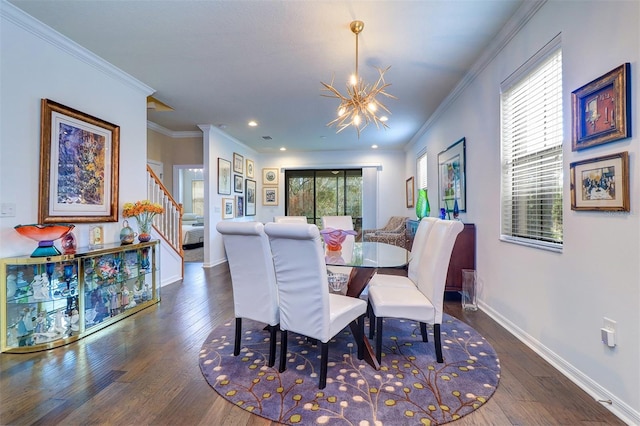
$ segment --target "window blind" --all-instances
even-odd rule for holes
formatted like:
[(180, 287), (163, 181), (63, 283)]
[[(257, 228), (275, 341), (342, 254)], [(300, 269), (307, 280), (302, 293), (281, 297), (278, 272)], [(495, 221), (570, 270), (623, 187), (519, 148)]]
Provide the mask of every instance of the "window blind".
[(553, 250), (561, 251), (563, 238), (562, 219), (562, 188), (563, 184), (562, 167), (562, 130), (563, 124), (562, 107), (562, 57), (558, 36), (555, 44), (548, 45), (517, 71), (517, 78), (510, 77), (501, 87), (501, 154), (502, 166), (501, 199), (501, 239)]
[(427, 188), (427, 156), (425, 152), (418, 156), (417, 165), (417, 179), (416, 183), (417, 185), (416, 189), (422, 189)]

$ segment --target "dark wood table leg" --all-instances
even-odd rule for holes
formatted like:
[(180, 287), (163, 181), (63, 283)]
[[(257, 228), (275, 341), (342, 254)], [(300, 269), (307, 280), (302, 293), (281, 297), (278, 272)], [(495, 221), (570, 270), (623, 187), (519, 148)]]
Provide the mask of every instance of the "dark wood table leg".
[[(346, 295), (352, 297), (358, 298), (367, 285), (370, 280), (376, 272), (376, 268), (360, 268), (354, 267), (351, 272)], [(361, 335), (357, 327), (352, 322), (351, 330), (355, 338), (364, 345), (364, 358), (367, 363), (371, 365), (374, 369), (379, 370), (380, 366), (376, 359), (375, 352), (369, 341), (366, 337), (366, 332)]]

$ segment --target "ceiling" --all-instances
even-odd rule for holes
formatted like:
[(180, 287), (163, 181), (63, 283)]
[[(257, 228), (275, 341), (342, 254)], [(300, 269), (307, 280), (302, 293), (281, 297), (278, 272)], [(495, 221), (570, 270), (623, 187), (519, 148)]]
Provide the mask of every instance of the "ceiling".
[[(311, 151), (369, 149), (374, 143), (381, 149), (401, 149), (415, 137), (439, 105), (461, 80), (483, 51), (518, 8), (524, 0), (271, 1), (113, 0), (109, 1), (47, 0), (9, 0), (13, 4), (154, 89), (156, 98), (175, 109), (169, 112), (149, 110), (148, 119), (173, 135), (200, 130), (197, 125), (212, 125), (258, 152), (269, 153), (284, 147), (291, 151)], [(358, 138), (355, 129), (349, 128), (336, 135), (336, 128), (325, 125), (335, 117), (338, 100), (322, 97), (322, 82), (330, 83), (335, 76), (335, 86), (344, 94), (347, 81), (355, 66), (355, 36), (348, 27), (355, 18), (365, 22), (359, 41), (359, 72), (364, 81), (374, 83), (378, 75), (375, 67), (391, 67), (384, 77), (391, 85), (387, 90), (398, 99), (382, 99), (391, 112), (387, 130), (367, 127)], [(258, 121), (258, 127), (248, 127), (248, 120)]]

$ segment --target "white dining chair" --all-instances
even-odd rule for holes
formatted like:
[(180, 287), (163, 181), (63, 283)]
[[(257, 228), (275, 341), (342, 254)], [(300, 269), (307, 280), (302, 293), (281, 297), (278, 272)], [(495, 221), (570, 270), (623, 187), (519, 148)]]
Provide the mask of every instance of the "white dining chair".
[(440, 328), (442, 320), (445, 283), (451, 255), (457, 236), (464, 227), (461, 221), (439, 220), (433, 224), (418, 260), (418, 272), (417, 286), (412, 284), (404, 286), (377, 285), (370, 288), (368, 297), (369, 305), (375, 318), (376, 336), (376, 358), (380, 364), (381, 360), (383, 327), (383, 318), (403, 318), (419, 322), (423, 341), (428, 342), (426, 327), (427, 323), (433, 325), (434, 341), (437, 363), (443, 363)]
[(355, 322), (357, 331), (354, 335), (358, 348), (358, 358), (363, 359), (364, 317), (367, 305), (363, 300), (329, 292), (324, 252), (318, 227), (312, 224), (266, 223), (265, 232), (269, 237), (275, 270), (279, 298), (280, 312), (281, 348), (279, 369), (282, 373), (286, 368), (287, 340), (289, 331), (303, 335), (321, 342), (321, 364), (319, 388), (323, 389), (326, 385), (329, 340), (351, 323)]
[(275, 362), (277, 331), (280, 319), (276, 279), (268, 236), (264, 232), (264, 225), (259, 222), (241, 222), (221, 221), (216, 224), (216, 229), (222, 236), (229, 266), (232, 284), (235, 324), (234, 356), (240, 353), (242, 317), (267, 324), (270, 336), (269, 360), (268, 364), (271, 368)]

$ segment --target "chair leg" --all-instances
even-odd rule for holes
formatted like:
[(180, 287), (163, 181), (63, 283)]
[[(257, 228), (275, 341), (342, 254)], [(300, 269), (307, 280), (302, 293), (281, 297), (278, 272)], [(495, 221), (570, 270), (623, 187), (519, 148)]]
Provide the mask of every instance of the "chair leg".
[(426, 323), (422, 322), (420, 322), (420, 328), (423, 342), (428, 342), (428, 338), (427, 331)]
[(377, 317), (376, 320), (376, 326), (377, 330), (376, 339), (376, 357), (379, 365), (381, 362), (381, 352), (383, 328), (382, 326), (383, 322), (383, 318), (381, 317)]
[(235, 320), (235, 331), (234, 352), (234, 356), (235, 356), (239, 355), (240, 351), (241, 332), (242, 328), (242, 318), (238, 317)]
[(438, 363), (443, 363), (443, 357), (441, 343), (441, 337), (440, 324), (434, 324), (434, 341), (436, 354), (436, 358)]
[(286, 369), (286, 360), (287, 348), (288, 332), (285, 330), (281, 330), (281, 351), (280, 355), (279, 372), (283, 373)]
[(328, 342), (326, 343), (323, 342), (321, 346), (321, 367), (319, 385), (319, 389), (324, 389), (326, 386), (327, 367), (328, 361)]
[(371, 305), (369, 301), (367, 308), (367, 312), (369, 320), (370, 327), (369, 328), (369, 338), (372, 340), (375, 334), (375, 328), (376, 330), (375, 324), (376, 318)]
[(269, 325), (270, 339), (270, 343), (269, 360), (268, 365), (269, 367), (273, 367), (275, 362), (276, 350), (277, 331), (278, 327), (277, 325), (273, 326)]
[(364, 330), (364, 326), (365, 314), (364, 314), (358, 318), (358, 322), (357, 323), (359, 332), (359, 336), (357, 338), (357, 346), (358, 350), (357, 355), (358, 359), (360, 360), (364, 359), (364, 341), (365, 337)]

